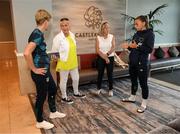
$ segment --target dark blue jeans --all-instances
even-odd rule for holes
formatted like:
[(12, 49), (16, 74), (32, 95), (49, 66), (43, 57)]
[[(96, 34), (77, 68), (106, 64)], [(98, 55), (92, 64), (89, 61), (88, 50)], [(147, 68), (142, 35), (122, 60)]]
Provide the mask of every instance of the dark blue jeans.
[(36, 98), (35, 110), (36, 118), (37, 122), (42, 122), (43, 120), (43, 115), (42, 117), (43, 111), (43, 105), (46, 99), (46, 98), (48, 94), (48, 100), (49, 108), (51, 112), (56, 112), (55, 100), (55, 96), (57, 91), (57, 88), (52, 76), (49, 70), (48, 70), (46, 74), (44, 75), (40, 75), (36, 74), (31, 71), (31, 76), (36, 86), (37, 95)]

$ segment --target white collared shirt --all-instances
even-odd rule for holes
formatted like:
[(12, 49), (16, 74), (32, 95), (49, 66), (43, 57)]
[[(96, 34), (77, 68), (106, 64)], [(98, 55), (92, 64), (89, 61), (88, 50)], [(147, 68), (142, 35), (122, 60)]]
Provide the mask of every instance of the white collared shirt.
[[(63, 32), (62, 31), (56, 35), (53, 40), (52, 50), (50, 51), (55, 52), (59, 52), (60, 60), (63, 61), (67, 61), (69, 53), (69, 43), (65, 36)], [(71, 37), (73, 39), (75, 46), (76, 44), (75, 37), (73, 33), (71, 32), (69, 32)]]

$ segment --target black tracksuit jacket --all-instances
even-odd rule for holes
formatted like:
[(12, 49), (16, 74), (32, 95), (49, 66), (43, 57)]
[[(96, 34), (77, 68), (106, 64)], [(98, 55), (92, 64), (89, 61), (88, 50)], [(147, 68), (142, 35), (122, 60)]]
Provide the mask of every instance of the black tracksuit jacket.
[(154, 39), (155, 37), (152, 29), (146, 29), (148, 30), (138, 31), (136, 32), (133, 37), (133, 41), (135, 41), (138, 46), (137, 48), (130, 48), (129, 50), (131, 51), (129, 57), (129, 65), (132, 66), (140, 66), (138, 65), (147, 66), (148, 64), (148, 55), (153, 51), (154, 45)]

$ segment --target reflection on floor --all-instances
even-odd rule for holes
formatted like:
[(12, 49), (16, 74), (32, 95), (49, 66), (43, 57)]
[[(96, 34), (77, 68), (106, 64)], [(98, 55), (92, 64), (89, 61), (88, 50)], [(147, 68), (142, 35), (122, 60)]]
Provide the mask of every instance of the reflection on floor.
[[(116, 79), (114, 83), (114, 97), (108, 97), (106, 90), (99, 97), (94, 93), (96, 88), (96, 84), (91, 84), (80, 87), (81, 91), (88, 96), (84, 99), (76, 99), (72, 97), (75, 103), (71, 105), (62, 104), (60, 100), (60, 91), (58, 90), (57, 100), (57, 104), (58, 110), (67, 114), (67, 118), (51, 120), (48, 118), (49, 112), (47, 102), (44, 107), (45, 112), (44, 115), (46, 119), (55, 124), (55, 128), (49, 130), (43, 132), (47, 134), (72, 133), (70, 134), (79, 133), (115, 133), (130, 134), (135, 133), (142, 134), (150, 131), (155, 128), (167, 123), (180, 115), (180, 102), (179, 104), (180, 96), (180, 91), (171, 89), (160, 85), (150, 81), (149, 83), (150, 89), (150, 96), (147, 111), (144, 113), (140, 114), (136, 112), (137, 106), (139, 106), (141, 101), (140, 94), (140, 90), (138, 91), (138, 95), (137, 102), (133, 104), (124, 103), (119, 100), (124, 97), (128, 96), (130, 87), (130, 82), (128, 78)], [(34, 106), (35, 100), (35, 96), (36, 95), (32, 94), (29, 96)], [(103, 82), (104, 89), (107, 89), (107, 82)], [(72, 91), (70, 91), (68, 95), (72, 96)]]
[(27, 96), (22, 96), (20, 95), (18, 74), (17, 67), (17, 61), (14, 57), (14, 59), (10, 58), (12, 59), (1, 60), (0, 63), (0, 134), (41, 134), (40, 130), (35, 128), (34, 123), (35, 125), (35, 120), (31, 105), (29, 101)]

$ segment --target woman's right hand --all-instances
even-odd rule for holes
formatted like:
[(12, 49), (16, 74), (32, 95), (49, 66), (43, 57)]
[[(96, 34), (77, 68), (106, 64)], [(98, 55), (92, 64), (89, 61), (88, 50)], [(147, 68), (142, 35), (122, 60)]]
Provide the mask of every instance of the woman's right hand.
[(46, 74), (47, 70), (47, 68), (36, 68), (32, 70), (35, 74), (44, 75)]
[(108, 57), (107, 54), (102, 53), (101, 56), (105, 61)]
[(126, 49), (130, 46), (129, 45), (127, 42), (122, 43), (120, 46), (122, 47), (120, 48)]

